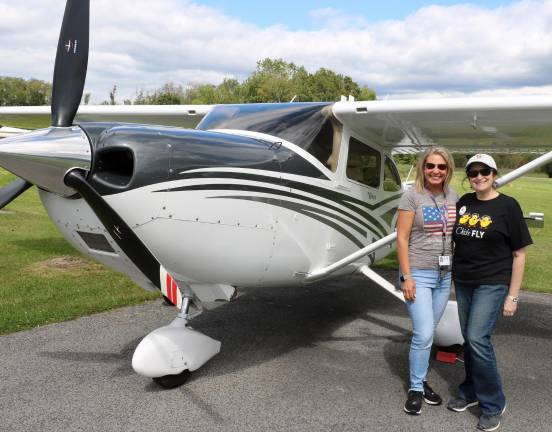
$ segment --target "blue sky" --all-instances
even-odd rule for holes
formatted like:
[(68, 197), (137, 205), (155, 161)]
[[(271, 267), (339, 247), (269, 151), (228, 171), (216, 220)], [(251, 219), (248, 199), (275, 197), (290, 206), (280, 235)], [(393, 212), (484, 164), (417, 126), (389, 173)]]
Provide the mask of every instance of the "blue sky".
[(357, 0), (342, 0), (338, 2), (306, 0), (281, 0), (265, 2), (250, 0), (200, 0), (196, 3), (217, 8), (226, 15), (252, 23), (262, 27), (279, 24), (293, 30), (317, 29), (320, 23), (309, 15), (310, 11), (319, 9), (330, 8), (339, 10), (351, 15), (360, 15), (367, 21), (401, 20), (425, 6), (430, 5), (442, 5), (447, 6), (467, 3), (487, 8), (493, 8), (514, 3), (510, 1), (490, 0), (482, 1), (478, 0), (468, 1), (449, 0), (445, 1), (412, 1), (390, 0), (379, 1)]

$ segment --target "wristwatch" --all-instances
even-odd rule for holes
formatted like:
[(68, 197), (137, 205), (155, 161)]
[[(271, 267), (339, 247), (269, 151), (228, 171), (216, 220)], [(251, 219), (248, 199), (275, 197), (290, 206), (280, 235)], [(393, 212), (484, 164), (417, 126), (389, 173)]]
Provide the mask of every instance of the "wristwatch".
[(520, 297), (515, 296), (517, 297), (515, 297), (511, 295), (507, 295), (507, 299), (508, 298), (513, 302), (518, 302), (519, 298)]
[(400, 275), (400, 282), (405, 282), (405, 280), (410, 279), (412, 279), (412, 276), (408, 274), (404, 274), (406, 275)]

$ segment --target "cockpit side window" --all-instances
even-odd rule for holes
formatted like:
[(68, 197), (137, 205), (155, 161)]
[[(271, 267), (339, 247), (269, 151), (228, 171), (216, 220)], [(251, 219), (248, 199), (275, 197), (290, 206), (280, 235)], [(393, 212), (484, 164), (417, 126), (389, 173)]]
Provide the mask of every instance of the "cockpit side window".
[(351, 136), (349, 143), (349, 149), (348, 154), (346, 174), (349, 179), (354, 180), (371, 187), (375, 188), (379, 188), (380, 180), (381, 158), (379, 152), (371, 148), (355, 138)]
[(330, 155), (324, 164), (334, 173), (337, 169), (339, 159), (339, 155), (341, 147), (342, 133), (342, 125), (333, 117), (331, 117), (333, 135), (332, 133), (332, 149)]
[(325, 118), (323, 124), (318, 133), (314, 137), (311, 142), (305, 145), (304, 148), (307, 151), (334, 173), (337, 169), (340, 149), (341, 145), (342, 127), (335, 117), (333, 117), (330, 106), (322, 108), (321, 113)]
[(386, 156), (385, 158), (383, 187), (384, 191), (389, 191), (394, 192), (400, 190), (401, 186), (401, 181), (400, 176), (394, 164), (389, 157)]
[(328, 168), (331, 169), (329, 163), (332, 153), (332, 146), (333, 128), (330, 119), (326, 119), (318, 133), (314, 137), (311, 142), (305, 145), (304, 149)]

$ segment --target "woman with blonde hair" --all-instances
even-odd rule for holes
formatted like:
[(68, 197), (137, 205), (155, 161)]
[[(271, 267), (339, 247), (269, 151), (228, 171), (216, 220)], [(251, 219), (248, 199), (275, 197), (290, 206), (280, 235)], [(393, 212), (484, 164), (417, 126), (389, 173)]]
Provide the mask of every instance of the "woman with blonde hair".
[(445, 309), (449, 297), (451, 281), (451, 237), (456, 214), (457, 193), (449, 187), (454, 170), (454, 160), (447, 149), (439, 147), (429, 147), (420, 158), (417, 165), (415, 185), (405, 192), (400, 202), (397, 226), (397, 253), (399, 262), (401, 286), (412, 322), (413, 332), (409, 354), (410, 376), (410, 384), (404, 411), (409, 414), (420, 414), (423, 401), (431, 405), (440, 405), (443, 399), (431, 389), (426, 379), (434, 331)]

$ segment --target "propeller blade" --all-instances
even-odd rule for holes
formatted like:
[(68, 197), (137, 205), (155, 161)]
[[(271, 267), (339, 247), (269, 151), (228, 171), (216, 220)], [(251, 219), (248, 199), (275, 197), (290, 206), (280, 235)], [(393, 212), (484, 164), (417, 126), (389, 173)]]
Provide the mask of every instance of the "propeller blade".
[(0, 209), (4, 208), (8, 204), (32, 186), (32, 184), (22, 179), (18, 178), (10, 183), (6, 186), (0, 189)]
[(89, 0), (67, 0), (66, 6), (57, 49), (53, 81), (51, 114), (52, 112), (52, 126), (63, 127), (71, 126), (80, 103), (83, 92), (86, 77), (89, 47)]
[(79, 193), (92, 209), (116, 243), (143, 274), (176, 306), (182, 308), (182, 295), (179, 288), (174, 280), (134, 232), (118, 214), (88, 182), (83, 171), (75, 169), (68, 172), (65, 177), (65, 184), (74, 189)]

